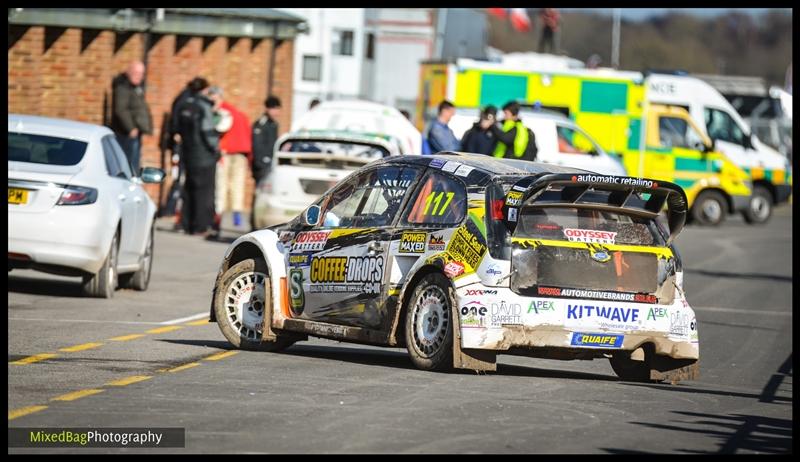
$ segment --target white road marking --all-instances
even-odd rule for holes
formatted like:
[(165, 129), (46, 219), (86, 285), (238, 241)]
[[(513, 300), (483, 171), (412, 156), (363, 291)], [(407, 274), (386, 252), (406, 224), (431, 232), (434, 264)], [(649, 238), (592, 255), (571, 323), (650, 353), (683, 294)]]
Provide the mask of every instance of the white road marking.
[(209, 314), (206, 310), (206, 312), (202, 312), (197, 314), (185, 317), (159, 323), (159, 324), (166, 325), (179, 324), (185, 322), (196, 320), (203, 318), (208, 318)]
[(130, 321), (98, 320), (66, 319), (38, 318), (15, 318), (9, 317), (8, 321), (24, 321), (47, 322), (78, 323), (98, 323), (121, 324), (144, 325), (169, 325), (178, 324), (189, 321), (197, 320), (209, 316), (208, 311), (181, 318), (160, 322)]
[(775, 316), (787, 316), (792, 317), (792, 311), (769, 311), (754, 309), (741, 309), (717, 307), (692, 307), (694, 311), (699, 312), (726, 312), (744, 314), (762, 315)]

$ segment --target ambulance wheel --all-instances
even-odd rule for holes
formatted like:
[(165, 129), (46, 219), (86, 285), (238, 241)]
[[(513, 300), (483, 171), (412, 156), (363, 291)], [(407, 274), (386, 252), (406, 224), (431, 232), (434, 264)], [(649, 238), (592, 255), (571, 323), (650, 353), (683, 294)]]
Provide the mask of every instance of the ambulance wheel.
[(713, 190), (707, 190), (700, 193), (695, 200), (691, 210), (691, 214), (694, 221), (703, 226), (719, 226), (724, 220), (727, 213), (727, 202), (724, 196), (720, 192)]

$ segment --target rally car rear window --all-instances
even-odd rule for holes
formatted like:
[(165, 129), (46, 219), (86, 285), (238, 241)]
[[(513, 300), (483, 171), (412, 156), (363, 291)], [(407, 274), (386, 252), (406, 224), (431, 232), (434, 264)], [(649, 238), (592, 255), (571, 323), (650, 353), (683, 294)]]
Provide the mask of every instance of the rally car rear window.
[(665, 245), (662, 237), (651, 220), (615, 212), (585, 208), (555, 208), (530, 206), (522, 209), (518, 225), (514, 233), (515, 237), (606, 244), (617, 244), (651, 246), (661, 246)]

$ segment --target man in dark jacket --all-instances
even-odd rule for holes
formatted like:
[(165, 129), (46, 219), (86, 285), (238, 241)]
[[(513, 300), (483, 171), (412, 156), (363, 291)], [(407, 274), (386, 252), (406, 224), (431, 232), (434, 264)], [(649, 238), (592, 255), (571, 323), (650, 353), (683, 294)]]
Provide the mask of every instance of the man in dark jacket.
[(489, 128), (496, 137), (498, 141), (493, 152), (494, 157), (534, 161), (538, 152), (533, 132), (524, 125), (519, 117), (520, 104), (512, 101), (503, 106), (504, 120), (501, 127), (493, 125)]
[(219, 136), (215, 129), (213, 117), (213, 103), (207, 96), (207, 88), (187, 97), (176, 109), (178, 115), (177, 126), (182, 146), (182, 158), (186, 171), (186, 199), (183, 205), (184, 229), (188, 234), (203, 234), (206, 238), (213, 234), (212, 226), (215, 212), (214, 201), (216, 165), (220, 155), (219, 148)]
[(115, 134), (120, 145), (127, 156), (134, 174), (138, 176), (140, 165), (141, 134), (153, 134), (150, 110), (145, 100), (144, 91), (142, 84), (145, 73), (145, 65), (140, 61), (132, 61), (128, 67), (125, 73), (120, 74), (112, 82), (112, 114), (111, 127)]
[[(278, 126), (277, 118), (280, 114), (281, 108), (281, 100), (275, 96), (271, 95), (265, 100), (265, 112), (259, 119), (254, 122), (252, 129), (252, 174), (255, 181), (253, 200), (252, 204), (255, 205), (255, 196), (257, 192), (259, 182), (268, 176), (272, 166), (272, 159), (276, 142), (278, 137)], [(255, 229), (254, 211), (251, 215), (251, 228)]]
[(495, 119), (497, 111), (496, 106), (490, 105), (481, 110), (480, 120), (474, 123), (472, 127), (463, 135), (461, 143), (461, 151), (489, 155), (493, 154), (497, 140), (494, 134), (491, 130), (491, 126), (495, 124)]

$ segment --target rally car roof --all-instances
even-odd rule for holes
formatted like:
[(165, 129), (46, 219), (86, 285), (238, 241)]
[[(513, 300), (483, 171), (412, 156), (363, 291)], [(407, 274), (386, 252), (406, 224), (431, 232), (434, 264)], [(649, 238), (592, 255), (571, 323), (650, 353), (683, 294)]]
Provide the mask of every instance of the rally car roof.
[(546, 163), (500, 158), (479, 154), (459, 152), (441, 152), (434, 155), (423, 155), (417, 156), (409, 155), (388, 157), (378, 162), (395, 163), (408, 163), (418, 165), (429, 165), (435, 158), (444, 161), (455, 161), (473, 168), (483, 173), (480, 177), (487, 178), (502, 177), (529, 176), (540, 175), (550, 173), (593, 173), (585, 170)]

